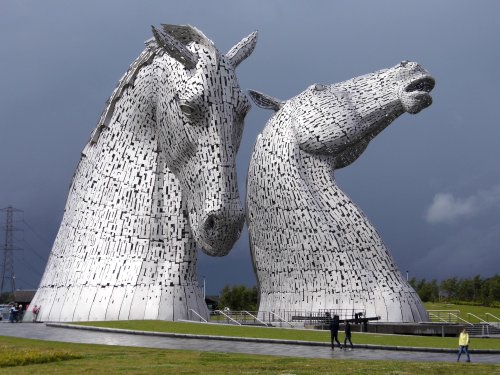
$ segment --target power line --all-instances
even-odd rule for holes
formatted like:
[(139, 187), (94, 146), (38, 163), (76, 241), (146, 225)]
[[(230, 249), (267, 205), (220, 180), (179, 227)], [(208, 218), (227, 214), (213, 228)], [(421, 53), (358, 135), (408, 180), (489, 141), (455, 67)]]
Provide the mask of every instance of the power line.
[(39, 260), (43, 262), (43, 265), (45, 265), (47, 261), (47, 259), (41, 256), (38, 252), (33, 245), (32, 245), (24, 238), (20, 239), (15, 236), (14, 237), (15, 239), (24, 243), (24, 246), (22, 247), (27, 247), (33, 254), (37, 256)]
[(27, 227), (30, 231), (38, 237), (38, 239), (42, 240), (49, 248), (51, 245), (50, 241), (44, 237), (38, 234), (34, 229), (23, 217), (22, 221)]
[[(24, 280), (25, 285), (31, 284), (38, 285), (39, 281), (34, 283), (32, 279), (34, 275), (37, 279), (41, 279), (47, 262), (47, 255), (42, 256), (37, 249), (49, 247), (48, 241), (42, 236), (23, 218), (22, 220), (18, 220), (18, 222), (24, 224), (24, 226), (35, 237), (37, 245), (33, 246), (27, 239), (25, 235), (29, 232), (22, 231), (23, 236), (19, 237), (14, 234), (14, 238), (19, 242), (23, 241), (22, 247), (25, 249), (24, 254), (15, 257), (17, 265), (21, 263), (25, 278), (26, 276), (26, 270), (33, 276), (27, 277), (33, 282), (27, 283), (25, 279), (21, 279), (21, 274), (18, 267), (15, 269), (19, 270), (16, 274), (16, 281)], [(25, 252), (28, 250), (29, 254)], [(32, 261), (36, 261), (33, 264)]]
[[(23, 261), (23, 267), (28, 267), (32, 272), (36, 274), (37, 274), (41, 279), (42, 275), (41, 271), (36, 269), (33, 265), (29, 263), (25, 257), (24, 256), (19, 259)], [(16, 276), (16, 278), (19, 278), (20, 273), (18, 272)]]

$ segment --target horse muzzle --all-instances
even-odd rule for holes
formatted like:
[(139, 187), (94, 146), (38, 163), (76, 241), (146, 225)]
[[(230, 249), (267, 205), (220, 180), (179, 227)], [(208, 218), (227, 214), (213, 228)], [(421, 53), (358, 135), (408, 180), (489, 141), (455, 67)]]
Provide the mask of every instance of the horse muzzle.
[(212, 211), (208, 212), (201, 218), (196, 240), (198, 244), (207, 255), (214, 256), (224, 256), (228, 254), (240, 236), (244, 224), (245, 218), (244, 211), (238, 201), (238, 205), (227, 208)]
[(399, 97), (405, 111), (412, 114), (415, 114), (426, 108), (432, 104), (432, 98), (430, 94), (435, 85), (435, 81), (430, 75), (423, 75), (414, 79), (407, 84), (403, 86), (399, 93)]

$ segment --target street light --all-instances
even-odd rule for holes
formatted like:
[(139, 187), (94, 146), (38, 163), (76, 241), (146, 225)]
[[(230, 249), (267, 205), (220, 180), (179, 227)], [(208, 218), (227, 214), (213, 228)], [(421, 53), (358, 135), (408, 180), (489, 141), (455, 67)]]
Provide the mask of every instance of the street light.
[(205, 276), (203, 276), (203, 297), (205, 300), (206, 296), (206, 285)]

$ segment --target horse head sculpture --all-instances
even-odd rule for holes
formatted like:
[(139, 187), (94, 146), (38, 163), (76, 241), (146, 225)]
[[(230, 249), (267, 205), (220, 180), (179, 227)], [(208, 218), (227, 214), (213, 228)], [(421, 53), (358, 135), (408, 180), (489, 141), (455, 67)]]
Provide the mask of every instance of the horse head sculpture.
[[(298, 144), (301, 150), (314, 154), (335, 155), (335, 168), (339, 169), (350, 164), (358, 158), (366, 148), (369, 142), (394, 120), (405, 112), (416, 114), (433, 103), (429, 93), (434, 87), (435, 81), (424, 68), (415, 62), (404, 61), (391, 68), (382, 70), (343, 82), (329, 85), (314, 84), (300, 94), (286, 102)], [(278, 110), (286, 103), (250, 89), (250, 94), (257, 105), (263, 108)]]
[(174, 320), (201, 317), (207, 320), (209, 313), (197, 277), (197, 246), (213, 257), (226, 255), (240, 235), (244, 220), (236, 179), (235, 160), (242, 134), (244, 118), (251, 105), (241, 91), (234, 70), (255, 48), (257, 33), (251, 33), (223, 55), (203, 33), (191, 26), (164, 25), (152, 29), (154, 37), (146, 42), (146, 48), (133, 63), (119, 82), (108, 101), (90, 140), (84, 149), (70, 188), (63, 219), (41, 282), (33, 302), (40, 307), (38, 318), (47, 321), (66, 321), (152, 319)]
[(271, 311), (279, 314), (294, 311), (312, 312), (326, 309), (344, 318), (352, 318), (347, 313), (361, 312), (386, 321), (420, 321), (428, 319), (427, 314), (418, 296), (401, 274), (377, 232), (365, 216), (338, 186), (335, 180), (334, 171), (349, 165), (363, 153), (369, 142), (398, 117), (406, 112), (416, 114), (433, 103), (429, 93), (434, 86), (434, 80), (425, 69), (415, 62), (404, 61), (394, 67), (331, 85), (314, 84), (290, 100), (282, 101), (255, 91), (249, 92), (258, 106), (276, 111), (257, 140), (250, 163), (247, 180), (247, 217), (252, 255), (261, 295), (259, 311)]
[[(165, 154), (166, 164), (178, 179), (186, 199), (191, 227), (196, 242), (208, 254), (214, 256), (225, 256), (239, 237), (244, 221), (244, 213), (240, 202), (236, 177), (235, 161), (242, 135), (244, 118), (251, 106), (246, 96), (240, 89), (234, 70), (252, 51), (256, 42), (256, 32), (252, 34), (233, 47), (226, 55), (220, 54), (209, 39), (193, 26), (164, 25), (162, 29), (153, 28), (155, 40), (164, 51), (164, 70), (159, 70), (157, 95), (159, 99), (156, 114), (160, 135), (160, 144)], [(168, 64), (172, 57), (178, 64)]]

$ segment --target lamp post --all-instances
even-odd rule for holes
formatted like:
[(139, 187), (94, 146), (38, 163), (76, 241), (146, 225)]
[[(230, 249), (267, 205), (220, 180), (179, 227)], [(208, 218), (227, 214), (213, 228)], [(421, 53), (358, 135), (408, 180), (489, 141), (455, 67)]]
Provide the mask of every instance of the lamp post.
[(206, 283), (205, 276), (203, 276), (203, 297), (205, 300), (206, 296)]

